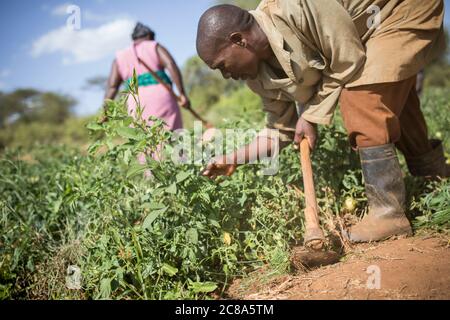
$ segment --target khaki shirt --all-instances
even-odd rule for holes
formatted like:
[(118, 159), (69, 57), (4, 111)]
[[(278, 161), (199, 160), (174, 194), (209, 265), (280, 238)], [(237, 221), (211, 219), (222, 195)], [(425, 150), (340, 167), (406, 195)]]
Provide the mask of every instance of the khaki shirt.
[(256, 10), (250, 12), (266, 35), (277, 59), (288, 78), (280, 79), (266, 62), (262, 64), (256, 79), (247, 81), (248, 86), (262, 98), (267, 117), (267, 128), (281, 130), (281, 140), (288, 141), (292, 140), (298, 118), (296, 102), (302, 105), (304, 111), (302, 117), (310, 122), (330, 125), (342, 88), (379, 83), (401, 81), (417, 74), (444, 47), (443, 18), (443, 0), (263, 0)]

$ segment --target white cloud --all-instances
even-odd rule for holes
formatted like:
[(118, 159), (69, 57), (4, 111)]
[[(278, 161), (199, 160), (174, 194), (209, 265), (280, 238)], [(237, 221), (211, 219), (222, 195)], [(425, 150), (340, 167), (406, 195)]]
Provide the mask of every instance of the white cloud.
[(0, 82), (0, 90), (6, 89), (6, 84), (2, 82)]
[(131, 19), (118, 19), (112, 22), (104, 24), (96, 28), (87, 28), (77, 31), (72, 30), (65, 26), (51, 31), (34, 41), (32, 46), (31, 55), (35, 58), (48, 54), (63, 53), (63, 64), (75, 64), (98, 61), (106, 57), (129, 44), (130, 40), (130, 35), (135, 24)]

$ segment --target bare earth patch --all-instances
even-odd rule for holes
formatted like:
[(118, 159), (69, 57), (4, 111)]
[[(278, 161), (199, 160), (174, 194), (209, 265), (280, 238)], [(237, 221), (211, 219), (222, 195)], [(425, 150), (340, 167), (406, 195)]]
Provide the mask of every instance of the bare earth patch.
[[(391, 240), (377, 244), (365, 244), (354, 246), (344, 259), (337, 264), (305, 273), (294, 275), (275, 276), (268, 279), (259, 272), (247, 279), (236, 280), (228, 290), (229, 297), (233, 299), (266, 300), (291, 299), (289, 300), (346, 299), (450, 299), (450, 242), (448, 237), (436, 235), (422, 235), (411, 238)], [(375, 278), (379, 270), (380, 275), (379, 282), (380, 288), (376, 289), (377, 283)]]

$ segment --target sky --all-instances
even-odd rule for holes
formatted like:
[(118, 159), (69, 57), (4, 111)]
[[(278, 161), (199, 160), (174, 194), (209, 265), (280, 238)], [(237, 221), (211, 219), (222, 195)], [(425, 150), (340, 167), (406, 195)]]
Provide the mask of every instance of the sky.
[[(108, 75), (115, 52), (131, 44), (130, 35), (136, 22), (140, 21), (150, 26), (156, 33), (157, 40), (168, 49), (181, 67), (187, 59), (195, 54), (195, 42), (197, 23), (202, 13), (217, 1), (211, 0), (82, 0), (71, 2), (60, 0), (15, 0), (13, 1), (0, 1), (0, 91), (9, 91), (19, 88), (31, 88), (68, 94), (76, 98), (79, 102), (75, 112), (80, 115), (93, 114), (101, 108), (103, 93), (98, 90), (86, 90), (85, 85), (87, 79), (95, 77)], [(445, 24), (450, 27), (450, 12), (446, 10)], [(444, 0), (446, 8), (450, 8), (450, 0)]]

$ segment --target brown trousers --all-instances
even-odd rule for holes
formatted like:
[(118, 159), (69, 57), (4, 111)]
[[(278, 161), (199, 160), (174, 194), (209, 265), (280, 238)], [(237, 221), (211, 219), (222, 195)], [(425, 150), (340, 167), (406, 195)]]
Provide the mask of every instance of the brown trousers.
[(416, 76), (399, 82), (360, 86), (343, 90), (340, 99), (340, 108), (352, 147), (358, 147), (362, 148), (394, 143), (401, 152), (408, 158), (424, 155), (432, 150), (428, 137), (428, 129), (422, 112), (420, 108), (420, 101), (416, 89)]

